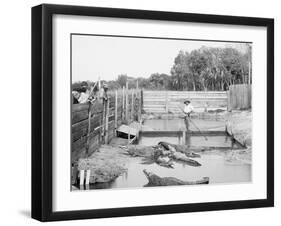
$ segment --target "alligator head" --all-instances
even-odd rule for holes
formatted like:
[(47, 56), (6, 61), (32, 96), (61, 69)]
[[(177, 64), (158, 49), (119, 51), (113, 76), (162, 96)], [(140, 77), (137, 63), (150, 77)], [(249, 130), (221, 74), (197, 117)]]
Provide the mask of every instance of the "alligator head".
[(146, 177), (148, 178), (154, 174), (150, 172), (149, 172), (145, 169), (143, 171)]

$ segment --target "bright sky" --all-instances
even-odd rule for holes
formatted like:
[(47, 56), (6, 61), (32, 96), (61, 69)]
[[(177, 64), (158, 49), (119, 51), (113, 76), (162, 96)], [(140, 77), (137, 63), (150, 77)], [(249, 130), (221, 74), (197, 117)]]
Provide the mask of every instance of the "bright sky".
[(164, 73), (169, 74), (174, 62), (174, 60), (180, 50), (187, 51), (189, 52), (195, 49), (198, 49), (203, 46), (212, 47), (223, 47), (230, 46), (236, 48), (242, 52), (245, 48), (244, 44), (237, 43), (233, 43), (202, 41), (178, 40), (157, 39), (139, 38), (116, 37), (73, 35), (72, 38), (72, 82), (89, 80), (92, 81), (97, 81), (99, 77), (103, 80), (115, 80), (119, 74), (126, 74), (133, 77), (148, 77), (153, 73)]

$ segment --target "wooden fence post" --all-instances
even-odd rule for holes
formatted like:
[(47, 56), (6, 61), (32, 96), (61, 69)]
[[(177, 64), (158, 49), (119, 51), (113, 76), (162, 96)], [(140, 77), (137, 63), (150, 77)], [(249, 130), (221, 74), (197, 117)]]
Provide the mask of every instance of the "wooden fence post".
[(168, 91), (166, 91), (165, 94), (165, 112), (168, 113)]
[(143, 108), (143, 89), (141, 89), (141, 96), (140, 101), (141, 99), (140, 104), (142, 110)]
[(229, 111), (232, 111), (232, 100), (233, 98), (232, 93), (231, 86), (229, 86), (229, 92), (228, 90), (229, 94), (228, 92), (229, 96), (228, 95), (229, 102)]
[(122, 111), (121, 116), (122, 114), (122, 120), (125, 120), (125, 88), (123, 85), (122, 92)]
[(251, 64), (249, 60), (248, 67), (248, 71), (249, 69), (248, 76), (248, 84), (251, 84)]
[(139, 89), (138, 92), (138, 121), (141, 122), (141, 94)]
[(128, 92), (128, 80), (126, 83), (126, 102), (125, 100), (126, 104), (125, 109), (126, 113), (125, 114), (125, 119), (127, 123), (128, 121), (128, 103), (129, 105), (128, 101), (129, 103)]
[(245, 100), (247, 96), (245, 94), (245, 90), (246, 88), (244, 84), (242, 85), (241, 86), (241, 90), (240, 94), (241, 98), (241, 102), (239, 107), (243, 109), (245, 108)]
[(105, 144), (108, 144), (109, 143), (108, 136), (108, 129), (109, 115), (109, 102), (110, 102), (108, 98), (106, 104), (106, 109), (105, 124)]
[(103, 144), (105, 140), (104, 141), (105, 137), (105, 126), (106, 110), (106, 103), (107, 103), (104, 99), (103, 101), (103, 108), (102, 115), (102, 119), (101, 130), (102, 128), (101, 133), (101, 138)]
[(132, 95), (131, 108), (131, 121), (134, 121), (134, 90), (132, 90)]
[(117, 126), (118, 114), (118, 92), (116, 89), (115, 94), (115, 135), (117, 135), (117, 128), (118, 124)]
[(102, 127), (103, 123), (103, 113), (101, 113), (100, 116), (101, 116), (99, 120), (99, 144), (103, 143), (102, 142), (102, 137), (103, 133), (102, 135), (103, 131), (102, 129), (103, 125)]
[(91, 109), (92, 105), (90, 101), (89, 103), (88, 116), (88, 128), (87, 135), (86, 148), (85, 146), (86, 152), (86, 157), (89, 153), (90, 139), (91, 123)]
[(230, 111), (230, 92), (228, 89), (227, 94), (227, 111)]

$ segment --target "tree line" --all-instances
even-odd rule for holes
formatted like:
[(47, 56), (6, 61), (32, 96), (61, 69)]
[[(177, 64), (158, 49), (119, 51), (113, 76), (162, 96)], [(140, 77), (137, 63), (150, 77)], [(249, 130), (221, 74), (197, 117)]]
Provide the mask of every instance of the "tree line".
[[(155, 90), (177, 90), (200, 91), (221, 91), (228, 90), (229, 86), (235, 84), (251, 83), (251, 62), (252, 50), (250, 44), (246, 44), (246, 49), (243, 53), (232, 47), (220, 48), (213, 48), (203, 47), (189, 52), (181, 50), (175, 58), (174, 63), (169, 74), (161, 73), (153, 73), (147, 78), (141, 77), (135, 78), (125, 74), (118, 75), (117, 80), (105, 81), (100, 82), (106, 82), (110, 90), (122, 88), (126, 83), (128, 81), (129, 88), (136, 88), (137, 85), (140, 88)], [(74, 83), (72, 89), (78, 89), (83, 85), (85, 86), (85, 81)], [(87, 81), (88, 84), (92, 82)]]

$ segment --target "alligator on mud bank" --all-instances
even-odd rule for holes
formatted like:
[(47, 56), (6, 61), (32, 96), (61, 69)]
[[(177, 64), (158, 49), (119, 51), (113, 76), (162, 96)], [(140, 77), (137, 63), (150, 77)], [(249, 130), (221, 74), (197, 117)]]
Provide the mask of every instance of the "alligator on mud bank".
[(143, 157), (145, 163), (151, 162), (152, 163), (156, 162), (155, 163), (161, 166), (169, 168), (173, 168), (173, 161), (177, 161), (191, 166), (196, 167), (201, 166), (201, 164), (197, 161), (190, 158), (200, 158), (200, 155), (188, 150), (189, 149), (185, 146), (175, 145), (165, 142), (159, 142), (158, 145), (147, 147), (137, 147), (135, 146), (131, 147), (127, 147), (126, 150), (129, 155), (136, 157)]

